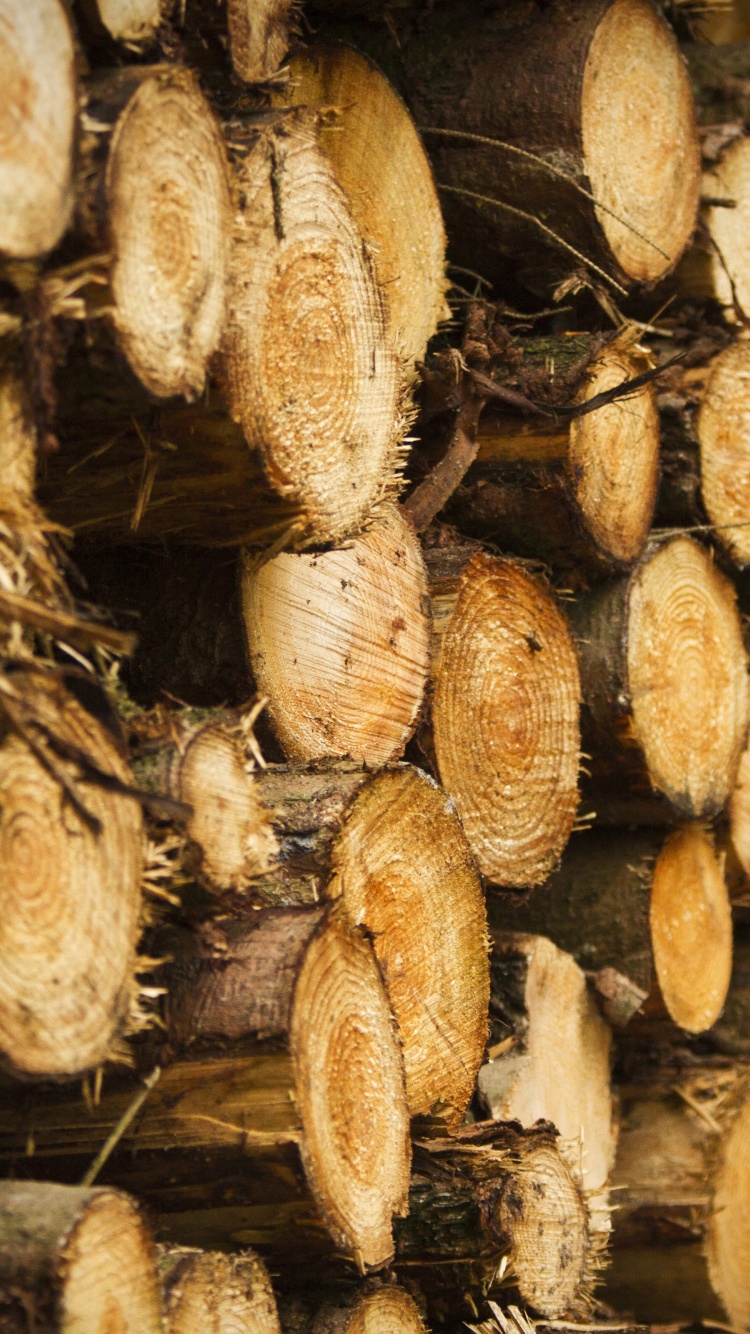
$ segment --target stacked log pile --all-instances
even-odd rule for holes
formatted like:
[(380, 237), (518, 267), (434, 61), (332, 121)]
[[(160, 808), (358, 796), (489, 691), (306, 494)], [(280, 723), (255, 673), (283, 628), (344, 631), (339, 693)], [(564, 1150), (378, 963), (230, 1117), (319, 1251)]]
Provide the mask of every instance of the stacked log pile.
[(283, 0), (0, 0), (0, 181), (0, 1190), (0, 1330), (284, 1334), (514, 1334), (711, 1320), (750, 1330), (750, 770), (746, 568), (750, 563), (750, 264), (743, 224), (750, 212), (750, 57), (738, 9), (723, 46), (705, 6), (644, 0), (510, 0), (499, 6), (312, 0), (303, 11)]

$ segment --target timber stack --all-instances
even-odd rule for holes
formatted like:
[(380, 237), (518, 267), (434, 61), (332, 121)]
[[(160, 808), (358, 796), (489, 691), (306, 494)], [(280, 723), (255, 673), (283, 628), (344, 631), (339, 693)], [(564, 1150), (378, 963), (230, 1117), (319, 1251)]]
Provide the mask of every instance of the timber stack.
[(0, 887), (0, 1331), (203, 1334), (533, 1334), (533, 1330), (629, 1330), (706, 1320), (750, 1331), (750, 687), (744, 618), (750, 613), (750, 95), (750, 45), (739, 0), (730, 21), (686, 0), (509, 0), (497, 6), (305, 0), (0, 0)]

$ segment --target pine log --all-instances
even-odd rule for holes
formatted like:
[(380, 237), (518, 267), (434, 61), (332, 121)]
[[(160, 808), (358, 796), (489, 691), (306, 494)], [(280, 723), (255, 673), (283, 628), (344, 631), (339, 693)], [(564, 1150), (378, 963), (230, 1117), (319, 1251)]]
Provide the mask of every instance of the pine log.
[[(746, 1072), (736, 1069), (722, 1072), (697, 1068), (677, 1081), (670, 1075), (667, 1083), (621, 1089), (621, 1132), (612, 1185), (617, 1189), (618, 1210), (615, 1216), (615, 1260), (611, 1292), (624, 1307), (648, 1319), (659, 1318), (668, 1298), (671, 1319), (699, 1320), (716, 1318), (717, 1297), (732, 1326), (745, 1329), (750, 1319), (750, 1284), (748, 1280), (748, 1215), (750, 1115)], [(659, 1256), (658, 1263), (648, 1263), (648, 1253)]]
[(363, 926), (371, 936), (397, 1024), (405, 1067), (407, 1101), (412, 1117), (435, 1118), (453, 1128), (461, 1122), (473, 1092), (486, 1041), (489, 988), (485, 907), (475, 863), (454, 807), (432, 780), (418, 770), (404, 764), (372, 776), (354, 769), (302, 770), (273, 765), (257, 776), (260, 793), (274, 815), (274, 830), (280, 849), (277, 865), (251, 889), (257, 903), (310, 903), (324, 897), (339, 901), (351, 921)]
[[(166, 968), (168, 1044), (155, 1054), (163, 1074), (107, 1164), (103, 1179), (126, 1182), (145, 1169), (134, 1193), (169, 1214), (169, 1182), (183, 1202), (201, 1194), (202, 1171), (225, 1204), (234, 1198), (214, 1161), (224, 1156), (240, 1202), (245, 1185), (265, 1202), (281, 1211), (270, 1226), (287, 1232), (274, 1243), (295, 1251), (309, 1239), (311, 1261), (334, 1250), (348, 1255), (362, 1272), (383, 1267), (393, 1257), (392, 1216), (406, 1208), (410, 1152), (402, 1060), (380, 973), (369, 942), (326, 907), (251, 912), (246, 919), (230, 917), (175, 931), (166, 940), (173, 961)], [(98, 1103), (87, 1110), (71, 1091), (47, 1089), (43, 1099), (23, 1102), (13, 1088), (0, 1100), (1, 1152), (6, 1161), (32, 1143), (35, 1157), (23, 1159), (25, 1170), (41, 1168), (57, 1175), (75, 1172), (98, 1152), (131, 1104), (139, 1084), (133, 1077), (107, 1080)], [(227, 1243), (226, 1223), (210, 1214), (204, 1222), (211, 1236), (196, 1242), (209, 1248)], [(163, 1234), (179, 1244), (197, 1244), (188, 1228)], [(233, 1240), (255, 1245), (240, 1234), (241, 1224), (228, 1225)]]
[[(750, 220), (750, 136), (735, 133), (725, 136), (730, 142), (709, 160), (704, 162), (700, 226), (693, 244), (685, 253), (674, 276), (674, 288), (681, 297), (715, 301), (724, 308), (725, 317), (732, 322), (750, 314), (750, 250), (746, 239), (747, 227)], [(708, 145), (713, 148), (709, 137)]]
[(99, 30), (103, 28), (109, 36), (130, 51), (139, 54), (155, 42), (160, 25), (171, 8), (170, 0), (73, 0), (77, 18)]
[[(86, 250), (79, 264), (82, 275), (88, 254), (92, 289), (86, 294), (88, 315), (110, 317), (119, 346), (137, 378), (158, 399), (178, 394), (193, 400), (203, 391), (208, 362), (218, 345), (223, 325), (232, 218), (227, 156), (220, 128), (191, 71), (174, 66), (130, 66), (99, 76), (89, 87), (82, 122), (78, 231)], [(83, 371), (83, 394), (91, 390)]]
[(748, 725), (747, 661), (734, 588), (715, 566), (708, 551), (692, 539), (682, 536), (651, 545), (631, 575), (581, 594), (567, 606), (578, 638), (583, 699), (583, 736), (585, 749), (592, 754), (595, 784), (621, 792), (627, 774), (635, 796), (654, 790), (687, 819), (706, 819), (720, 812), (734, 786)]
[(443, 201), (453, 257), (491, 280), (506, 280), (509, 259), (522, 281), (542, 291), (583, 262), (623, 286), (660, 279), (678, 260), (693, 232), (700, 188), (700, 160), (689, 80), (673, 33), (646, 0), (558, 0), (549, 6), (512, 1), (461, 22), (451, 10), (437, 8), (426, 25), (389, 16), (380, 26), (331, 29), (369, 51), (406, 98), (418, 127), (426, 136)]
[[(659, 422), (653, 386), (647, 385), (633, 395), (565, 424), (556, 418), (531, 422), (486, 411), (480, 419), (478, 456), (446, 510), (446, 518), (469, 536), (486, 539), (526, 557), (538, 557), (564, 571), (595, 574), (629, 567), (640, 556), (647, 537), (657, 493), (659, 466)], [(595, 355), (588, 366), (585, 383), (575, 400), (581, 403), (640, 374), (647, 364), (638, 349), (612, 345)], [(575, 339), (568, 336), (537, 341), (524, 351), (536, 356), (543, 347), (552, 379)]]
[(367, 1279), (364, 1284), (311, 1292), (282, 1294), (278, 1302), (282, 1334), (427, 1334), (426, 1327), (415, 1301), (405, 1289), (394, 1283)]
[(268, 1273), (262, 1261), (251, 1251), (228, 1255), (218, 1252), (204, 1252), (188, 1248), (164, 1249), (158, 1258), (164, 1296), (166, 1334), (281, 1334), (275, 1298)]
[(54, 1330), (116, 1331), (120, 1334), (158, 1334), (162, 1327), (155, 1247), (135, 1203), (119, 1192), (105, 1189), (86, 1189), (41, 1182), (3, 1181), (0, 1185), (0, 1325), (3, 1334), (53, 1334)]
[(560, 868), (526, 905), (515, 908), (505, 899), (495, 902), (491, 919), (499, 929), (544, 934), (575, 958), (580, 967), (592, 973), (609, 1021), (622, 1025), (648, 1001), (650, 1010), (660, 1000), (674, 1022), (690, 1033), (702, 1033), (716, 1022), (726, 1001), (732, 966), (732, 922), (730, 902), (722, 864), (710, 833), (702, 825), (688, 825), (666, 836), (659, 830), (609, 830), (578, 835), (569, 843)]
[(371, 527), (344, 547), (312, 555), (284, 553), (264, 562), (245, 558), (241, 581), (242, 612), (252, 669), (259, 693), (268, 699), (268, 714), (274, 731), (288, 758), (306, 763), (327, 757), (347, 757), (374, 768), (400, 756), (416, 725), (429, 673), (430, 617), (427, 575), (419, 543), (406, 515), (394, 505), (382, 509)]
[(0, 77), (4, 91), (0, 111), (0, 189), (4, 201), (0, 221), (0, 253), (12, 259), (28, 259), (43, 255), (58, 243), (71, 217), (73, 202), (73, 156), (77, 109), (77, 96), (73, 39), (67, 14), (61, 0), (41, 0), (31, 5), (4, 0), (0, 8), (3, 36)]
[(357, 224), (371, 250), (379, 283), (387, 293), (393, 340), (410, 365), (424, 357), (428, 341), (436, 331), (438, 321), (450, 316), (445, 301), (445, 231), (431, 168), (409, 112), (385, 77), (366, 57), (346, 46), (322, 45), (293, 55), (288, 65), (290, 83), (274, 95), (276, 103), (326, 108), (329, 114), (321, 123), (320, 139)]
[(600, 1014), (583, 972), (571, 957), (545, 938), (495, 930), (492, 934), (489, 1062), (481, 1068), (478, 1083), (480, 1099), (495, 1121), (516, 1120), (528, 1128), (541, 1118), (557, 1127), (574, 1174), (589, 1196), (593, 1231), (606, 1236), (610, 1228), (606, 1188), (616, 1144), (609, 1071), (611, 1031)]
[(750, 886), (750, 751), (746, 747), (741, 756), (736, 784), (729, 800), (728, 815), (727, 860), (730, 874), (734, 873), (734, 889), (740, 892), (746, 892)]
[(240, 423), (248, 444), (259, 449), (271, 483), (283, 498), (303, 511), (299, 523), (305, 540), (323, 543), (339, 541), (360, 530), (378, 500), (395, 489), (399, 443), (406, 427), (403, 415), (403, 376), (390, 335), (386, 303), (367, 249), (330, 164), (317, 143), (318, 114), (303, 108), (278, 115), (278, 121), (260, 131), (234, 123), (229, 127), (236, 156), (240, 206), (236, 218), (227, 321), (221, 349), (221, 373), (231, 414)]
[(441, 783), (454, 800), (482, 874), (494, 884), (529, 887), (543, 882), (558, 860), (573, 828), (578, 800), (579, 730), (579, 675), (572, 635), (544, 579), (532, 576), (518, 560), (492, 557), (468, 546), (426, 550), (433, 609), (434, 635), (432, 674), (431, 742)]
[(286, 71), (279, 70), (296, 29), (298, 6), (293, 0), (190, 0), (173, 17), (173, 22), (182, 30), (185, 56), (190, 64), (205, 68), (212, 83), (234, 104), (238, 103), (236, 81), (228, 85), (224, 71), (228, 53), (234, 74), (246, 84), (267, 84), (260, 92), (265, 96), (276, 86), (287, 83)]
[[(107, 787), (105, 778), (127, 785), (130, 775), (113, 736), (54, 674), (30, 667), (3, 675), (3, 702), (0, 726), (0, 876), (5, 890), (0, 937), (0, 1056), (4, 1065), (22, 1078), (71, 1077), (91, 1069), (117, 1053), (121, 1036), (139, 1023), (136, 948), (141, 926), (145, 843), (140, 805), (131, 798)], [(70, 679), (71, 686), (86, 699), (87, 682)]]
[(131, 719), (132, 766), (136, 783), (145, 791), (172, 798), (192, 809), (183, 832), (186, 840), (180, 859), (180, 873), (190, 875), (211, 894), (245, 894), (258, 877), (268, 870), (279, 849), (271, 827), (271, 817), (258, 788), (252, 751), (252, 723), (250, 714), (193, 710), (169, 711), (159, 708)]

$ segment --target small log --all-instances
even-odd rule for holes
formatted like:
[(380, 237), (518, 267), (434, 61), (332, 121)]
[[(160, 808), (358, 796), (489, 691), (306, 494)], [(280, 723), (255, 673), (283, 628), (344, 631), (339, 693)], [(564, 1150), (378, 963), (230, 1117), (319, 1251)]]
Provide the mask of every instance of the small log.
[(297, 5), (291, 0), (191, 0), (172, 19), (182, 29), (186, 40), (185, 54), (190, 64), (205, 68), (226, 99), (227, 92), (232, 102), (236, 104), (236, 80), (233, 85), (226, 80), (227, 50), (235, 73), (244, 83), (268, 85), (261, 92), (268, 95), (276, 84), (286, 84), (286, 71), (280, 73), (280, 67), (289, 48), (290, 38), (296, 30)]
[[(478, 456), (446, 511), (446, 518), (469, 536), (490, 540), (523, 556), (540, 558), (565, 572), (595, 574), (629, 567), (640, 555), (646, 540), (657, 493), (659, 461), (659, 422), (653, 385), (646, 385), (636, 393), (565, 424), (551, 414), (532, 423), (486, 410), (480, 421)], [(642, 373), (647, 364), (637, 350), (614, 345), (607, 346), (591, 359), (576, 401), (581, 403)], [(552, 382), (573, 338), (537, 340), (549, 364)], [(524, 364), (536, 353), (536, 343), (525, 349)]]
[(427, 1334), (427, 1330), (416, 1303), (406, 1290), (394, 1283), (377, 1280), (368, 1280), (362, 1285), (337, 1288), (327, 1291), (283, 1294), (278, 1301), (282, 1334), (359, 1334), (364, 1331), (368, 1334)]
[(9, 337), (0, 340), (0, 491), (5, 498), (10, 493), (29, 504), (33, 499), (37, 467), (38, 441), (34, 411), (24, 376), (24, 364), (23, 349), (19, 339)]
[(290, 83), (273, 96), (278, 105), (304, 105), (328, 109), (320, 130), (320, 141), (349, 204), (355, 221), (372, 252), (379, 283), (387, 293), (392, 338), (411, 368), (423, 356), (440, 320), (450, 316), (445, 301), (445, 234), (441, 211), (430, 164), (408, 110), (386, 78), (365, 56), (343, 45), (321, 45), (293, 55), (288, 66)]
[(726, 1001), (732, 966), (732, 912), (722, 866), (711, 835), (702, 825), (688, 825), (666, 836), (661, 830), (607, 830), (574, 837), (567, 849), (560, 868), (526, 905), (515, 908), (505, 898), (494, 905), (493, 920), (498, 929), (544, 934), (592, 974), (609, 1021), (622, 1025), (648, 1001), (650, 1011), (659, 999), (674, 1022), (689, 1033), (702, 1033), (716, 1022)]
[(544, 579), (530, 575), (519, 561), (488, 556), (474, 547), (428, 548), (426, 554), (433, 608), (434, 638), (432, 677), (431, 739), (441, 783), (454, 799), (482, 874), (494, 884), (527, 887), (542, 883), (559, 859), (573, 827), (578, 802), (579, 728), (579, 675), (572, 635)]
[(576, 1177), (590, 1197), (594, 1232), (607, 1234), (610, 1228), (606, 1188), (616, 1144), (610, 1085), (611, 1030), (601, 1016), (581, 970), (572, 957), (542, 936), (525, 936), (496, 930), (492, 934), (489, 1062), (479, 1071), (479, 1096), (495, 1121), (517, 1120), (529, 1128), (540, 1118), (555, 1125), (565, 1145)]
[(527, 1131), (514, 1124), (479, 1123), (462, 1128), (455, 1139), (416, 1143), (408, 1215), (396, 1223), (396, 1272), (420, 1282), (431, 1318), (438, 1322), (470, 1319), (487, 1295), (497, 1294), (502, 1276), (503, 1296), (515, 1298), (550, 1319), (571, 1311), (586, 1312), (599, 1251), (589, 1202), (565, 1158), (553, 1127), (542, 1121)]
[(252, 669), (259, 694), (267, 698), (270, 723), (287, 757), (306, 763), (326, 757), (346, 757), (374, 768), (400, 756), (418, 721), (429, 671), (430, 617), (427, 577), (419, 543), (406, 516), (396, 506), (386, 506), (365, 532), (342, 548), (320, 553), (283, 553), (268, 561), (245, 559), (241, 582), (241, 603)]
[(311, 903), (322, 897), (340, 901), (350, 920), (365, 927), (371, 937), (397, 1024), (405, 1066), (407, 1100), (411, 1117), (436, 1118), (453, 1129), (461, 1122), (473, 1092), (486, 1041), (489, 990), (485, 908), (476, 866), (455, 809), (431, 778), (405, 764), (372, 776), (360, 770), (299, 770), (273, 765), (258, 776), (259, 791), (274, 814), (274, 830), (280, 849), (278, 864), (251, 890), (257, 903)]
[(328, 159), (317, 144), (317, 114), (300, 108), (260, 131), (233, 123), (229, 128), (236, 157), (240, 207), (236, 220), (227, 320), (222, 342), (220, 371), (232, 417), (240, 423), (248, 444), (260, 451), (269, 479), (282, 498), (303, 511), (299, 521), (305, 541), (320, 543), (339, 542), (361, 529), (379, 499), (395, 490), (399, 443), (406, 428), (402, 410), (403, 378), (390, 334), (386, 304), (371, 260)]
[(267, 1270), (262, 1261), (251, 1251), (228, 1255), (218, 1252), (203, 1252), (188, 1248), (162, 1249), (159, 1259), (159, 1268), (164, 1296), (166, 1334), (195, 1334), (199, 1331), (209, 1331), (213, 1334), (281, 1334), (275, 1298)]
[(728, 828), (725, 842), (729, 873), (733, 876), (735, 889), (739, 892), (747, 892), (750, 887), (750, 752), (747, 748), (743, 751), (740, 761), (736, 784), (729, 800), (728, 811)]
[[(95, 285), (88, 299), (91, 314), (100, 314), (108, 306), (118, 345), (141, 384), (158, 398), (180, 395), (193, 400), (203, 391), (208, 362), (218, 345), (223, 325), (232, 217), (227, 158), (221, 131), (194, 75), (183, 67), (163, 66), (129, 66), (101, 76), (90, 85), (83, 117), (80, 176), (82, 193), (78, 207), (79, 233), (91, 256), (91, 281), (106, 280), (107, 290)], [(91, 392), (83, 369), (82, 393)]]
[(74, 201), (73, 158), (77, 111), (77, 95), (73, 37), (66, 11), (60, 0), (40, 0), (32, 5), (19, 4), (14, 0), (3, 0), (0, 12), (4, 36), (0, 72), (4, 92), (0, 112), (0, 192), (4, 201), (0, 223), (0, 252), (12, 259), (31, 259), (54, 249), (70, 220)]
[[(309, 1244), (311, 1263), (336, 1251), (349, 1257), (362, 1272), (387, 1266), (393, 1255), (392, 1218), (406, 1207), (410, 1154), (402, 1059), (380, 973), (369, 942), (325, 907), (255, 911), (247, 919), (227, 917), (170, 934), (167, 942), (173, 961), (165, 971), (169, 1046), (156, 1056), (165, 1067), (135, 1123), (129, 1126), (101, 1175), (108, 1180), (132, 1180), (132, 1169), (147, 1169), (135, 1192), (165, 1215), (171, 1212), (164, 1190), (168, 1181), (189, 1182), (188, 1197), (199, 1195), (203, 1171), (221, 1182), (220, 1201), (233, 1200), (214, 1160), (224, 1154), (241, 1203), (246, 1179), (253, 1198), (283, 1209), (271, 1226), (271, 1245), (258, 1247), (276, 1263)], [(36, 1157), (24, 1162), (67, 1174), (91, 1159), (120, 1123), (138, 1085), (132, 1078), (107, 1081), (98, 1104), (88, 1111), (69, 1093), (48, 1090), (44, 1099), (24, 1106), (13, 1089), (0, 1103), (0, 1134), (6, 1159), (24, 1148), (32, 1131)], [(226, 1219), (207, 1217), (211, 1237), (198, 1242), (210, 1249), (227, 1243)], [(251, 1243), (231, 1206), (229, 1236), (244, 1245)], [(179, 1244), (196, 1244), (176, 1223), (163, 1234)]]
[(116, 1330), (122, 1334), (158, 1334), (163, 1329), (154, 1243), (135, 1203), (122, 1193), (107, 1189), (86, 1189), (41, 1182), (3, 1181), (0, 1185), (0, 1328), (6, 1334), (24, 1334), (31, 1330)]
[(651, 1317), (670, 1300), (670, 1319), (716, 1319), (718, 1299), (732, 1326), (745, 1329), (750, 1319), (750, 1288), (746, 1258), (749, 1251), (748, 1214), (750, 1119), (746, 1071), (696, 1069), (662, 1083), (621, 1089), (621, 1131), (613, 1182), (617, 1195), (614, 1266), (609, 1292), (628, 1309)]
[(78, 17), (85, 25), (89, 24), (99, 31), (103, 28), (110, 38), (123, 44), (128, 50), (138, 53), (155, 42), (160, 25), (171, 7), (170, 0), (74, 0), (74, 7)]
[(700, 226), (693, 244), (685, 253), (674, 276), (673, 287), (682, 298), (715, 301), (724, 308), (725, 317), (732, 323), (750, 317), (750, 249), (745, 238), (750, 217), (750, 137), (735, 133), (727, 136), (728, 142), (716, 156), (709, 136), (708, 144), (713, 150), (712, 160), (704, 161)]
[[(509, 258), (519, 277), (533, 288), (545, 290), (582, 263), (621, 286), (654, 282), (673, 267), (692, 236), (700, 191), (700, 159), (690, 85), (674, 34), (646, 0), (560, 0), (552, 6), (511, 1), (462, 23), (450, 10), (436, 12), (426, 26), (392, 17), (370, 31), (364, 23), (331, 30), (366, 48), (400, 89), (427, 141), (442, 197), (453, 257), (492, 280), (506, 281)], [(644, 87), (649, 89), (648, 114), (634, 119), (633, 107), (643, 107)]]
[[(21, 1078), (68, 1078), (87, 1072), (118, 1052), (121, 1036), (139, 1025), (136, 948), (141, 928), (145, 842), (140, 805), (116, 789), (132, 780), (112, 733), (52, 674), (31, 667), (3, 675), (0, 721), (0, 877), (5, 888), (0, 948), (0, 1056), (4, 1065)], [(84, 701), (91, 689), (87, 681), (70, 680)]]
[(578, 638), (583, 699), (583, 736), (585, 749), (594, 755), (592, 770), (596, 784), (621, 790), (623, 773), (629, 774), (635, 795), (651, 790), (661, 794), (685, 819), (707, 819), (720, 812), (733, 788), (748, 726), (747, 662), (734, 588), (715, 566), (708, 551), (692, 539), (680, 536), (650, 546), (631, 575), (577, 596), (567, 607)]
[(248, 743), (247, 715), (187, 710), (169, 712), (162, 708), (132, 720), (131, 729), (136, 746), (131, 759), (135, 781), (145, 791), (170, 797), (192, 809), (184, 830), (186, 845), (181, 858), (181, 869), (192, 875), (211, 894), (246, 893), (257, 878), (267, 871), (279, 848), (271, 827), (270, 814), (262, 799), (253, 770), (255, 766)]

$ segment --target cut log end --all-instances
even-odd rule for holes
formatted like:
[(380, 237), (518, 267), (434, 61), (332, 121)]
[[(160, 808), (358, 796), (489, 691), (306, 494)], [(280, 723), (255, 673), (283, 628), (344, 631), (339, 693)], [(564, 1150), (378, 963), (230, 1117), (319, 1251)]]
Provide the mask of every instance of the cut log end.
[(745, 749), (740, 760), (736, 785), (730, 799), (728, 810), (731, 845), (732, 851), (737, 860), (746, 881), (750, 881), (750, 749)]
[(230, 407), (249, 444), (260, 449), (271, 483), (283, 498), (299, 508), (304, 539), (321, 544), (343, 540), (361, 529), (378, 501), (395, 488), (399, 440), (404, 430), (402, 403), (403, 377), (389, 333), (386, 310), (370, 260), (331, 167), (316, 141), (316, 116), (299, 109), (253, 146), (237, 172), (243, 207), (237, 217), (228, 319), (223, 344), (222, 372)]
[[(161, 1305), (153, 1242), (134, 1203), (126, 1196), (110, 1189), (86, 1189), (42, 1183), (3, 1182), (0, 1192), (2, 1219), (0, 1226), (0, 1280), (4, 1297), (0, 1299), (0, 1323), (3, 1327), (4, 1302), (10, 1293), (18, 1304), (19, 1313), (33, 1311), (44, 1327), (68, 1330), (115, 1331), (119, 1334), (157, 1334), (161, 1329)], [(24, 1318), (17, 1328), (29, 1328)]]
[(15, 675), (20, 723), (37, 748), (35, 754), (19, 733), (6, 732), (0, 744), (0, 855), (3, 868), (4, 904), (0, 941), (0, 1050), (4, 1063), (21, 1077), (66, 1077), (101, 1065), (129, 1023), (133, 998), (135, 957), (140, 924), (144, 842), (140, 807), (132, 800), (88, 782), (76, 783), (77, 766), (59, 759), (55, 763), (86, 809), (75, 806), (43, 758), (56, 759), (45, 737), (80, 749), (100, 769), (127, 783), (128, 772), (106, 731), (58, 683), (35, 672)]
[[(365, 56), (344, 46), (323, 46), (293, 57), (290, 63), (291, 97), (295, 104), (339, 109), (334, 122), (321, 128), (321, 143), (332, 163), (336, 177), (348, 198), (354, 219), (372, 250), (378, 279), (387, 294), (393, 340), (411, 365), (424, 355), (428, 341), (447, 312), (445, 304), (445, 235), (439, 201), (428, 159), (408, 111), (388, 81)], [(277, 98), (289, 105), (290, 90), (286, 88)]]
[(591, 40), (584, 72), (581, 108), (584, 165), (597, 203), (597, 218), (621, 271), (636, 282), (652, 282), (664, 275), (678, 260), (693, 233), (701, 186), (700, 154), (689, 78), (676, 41), (666, 23), (645, 0), (617, 0), (607, 8)]
[[(379, 1283), (370, 1290), (327, 1302), (321, 1307), (309, 1328), (309, 1334), (426, 1334), (426, 1328), (418, 1309), (413, 1300), (405, 1290), (393, 1284)], [(287, 1326), (282, 1322), (282, 1328), (286, 1334)]]
[(403, 1065), (378, 967), (367, 942), (330, 919), (325, 929), (312, 938), (296, 988), (291, 1027), (292, 1052), (296, 1074), (296, 1099), (304, 1132), (302, 1151), (307, 1174), (332, 1235), (362, 1271), (382, 1268), (393, 1256), (392, 1217), (405, 1211), (409, 1182), (409, 1125), (403, 1082)]
[(147, 45), (154, 38), (162, 19), (162, 0), (96, 0), (96, 8), (101, 22), (112, 37), (117, 41), (122, 42), (132, 49)]
[(718, 356), (707, 383), (697, 422), (697, 432), (700, 446), (701, 494), (707, 514), (715, 529), (716, 540), (740, 567), (750, 564), (750, 442), (747, 429), (750, 376), (750, 344), (743, 341), (733, 344)]
[[(568, 464), (573, 493), (584, 528), (605, 561), (610, 564), (633, 564), (645, 545), (657, 494), (659, 471), (659, 421), (653, 385), (646, 385), (635, 394), (573, 421), (571, 425)], [(612, 348), (604, 351), (591, 364), (588, 382), (580, 400), (588, 400), (633, 378), (645, 369), (643, 358), (622, 349)]]
[(221, 724), (199, 728), (180, 755), (176, 797), (192, 806), (193, 814), (187, 829), (193, 855), (189, 857), (203, 886), (212, 891), (246, 892), (258, 876), (267, 870), (277, 850), (268, 812), (263, 802), (236, 736)]
[(232, 64), (237, 75), (247, 82), (261, 82), (270, 78), (277, 72), (288, 49), (290, 16), (293, 8), (293, 0), (233, 0), (227, 0), (227, 20)]
[(689, 818), (707, 818), (722, 809), (734, 785), (748, 723), (748, 686), (747, 661), (734, 591), (702, 545), (682, 536), (667, 543), (645, 560), (631, 582), (627, 652), (627, 671), (633, 733), (642, 750), (652, 785)]
[(340, 894), (351, 920), (363, 924), (371, 935), (399, 1031), (404, 1058), (407, 1101), (411, 1117), (435, 1115), (454, 1128), (461, 1120), (471, 1097), (486, 1043), (489, 982), (484, 901), (472, 854), (453, 806), (431, 780), (416, 770), (405, 767), (370, 781), (355, 800), (335, 849), (331, 894)]
[(503, 1193), (496, 1208), (495, 1226), (513, 1239), (508, 1276), (517, 1284), (521, 1296), (531, 1307), (553, 1318), (564, 1315), (579, 1303), (585, 1278), (589, 1245), (587, 1212), (582, 1193), (556, 1148), (541, 1146), (522, 1159), (510, 1185)]
[(668, 837), (655, 863), (650, 904), (650, 922), (653, 953), (660, 990), (670, 1016), (679, 1026), (691, 1033), (700, 1033), (711, 1027), (719, 1017), (728, 993), (732, 964), (732, 921), (730, 904), (721, 864), (708, 831), (701, 826), (687, 826)]
[(243, 603), (252, 665), (259, 691), (268, 698), (269, 719), (289, 758), (307, 763), (328, 756), (346, 757), (376, 767), (400, 755), (416, 724), (428, 675), (430, 628), (427, 577), (419, 546), (411, 527), (395, 507), (388, 506), (373, 526), (342, 549), (314, 555), (285, 553), (259, 566), (248, 561), (243, 575)]
[(142, 81), (122, 113), (115, 128), (107, 166), (108, 225), (113, 253), (111, 283), (118, 339), (133, 370), (148, 390), (163, 398), (177, 394), (194, 399), (203, 388), (209, 359), (218, 345), (224, 318), (225, 284), (231, 228), (231, 210), (226, 155), (219, 127), (191, 72), (172, 68), (160, 69)]
[(165, 1329), (168, 1334), (194, 1334), (198, 1330), (208, 1334), (280, 1334), (276, 1303), (266, 1267), (252, 1252), (230, 1255), (222, 1253), (179, 1250), (167, 1252), (160, 1260), (165, 1299)]
[[(573, 826), (578, 799), (580, 689), (577, 660), (570, 631), (547, 588), (515, 562), (477, 554), (461, 575), (436, 666), (432, 719), (435, 750), (442, 784), (454, 799), (482, 873), (495, 884), (530, 887), (542, 883), (562, 853)], [(440, 617), (439, 594), (435, 598), (436, 621)]]
[(2, 0), (0, 7), (0, 76), (3, 92), (0, 120), (0, 192), (4, 201), (0, 223), (0, 251), (14, 258), (32, 258), (51, 250), (60, 239), (72, 212), (73, 145), (77, 111), (73, 40), (65, 10), (59, 0), (42, 0), (32, 5), (19, 5), (13, 0)]
[(722, 1163), (717, 1173), (712, 1213), (708, 1230), (707, 1247), (709, 1272), (714, 1289), (721, 1299), (733, 1326), (745, 1330), (750, 1322), (750, 1103), (746, 1101), (730, 1131), (723, 1149)]
[(704, 198), (724, 202), (704, 204), (701, 214), (710, 240), (707, 246), (699, 240), (687, 254), (677, 276), (680, 288), (687, 296), (702, 296), (714, 299), (728, 309), (728, 317), (732, 318), (735, 304), (746, 317), (750, 312), (750, 242), (747, 235), (750, 222), (750, 137), (744, 136), (733, 140), (722, 153), (719, 161), (704, 170), (702, 190)]

